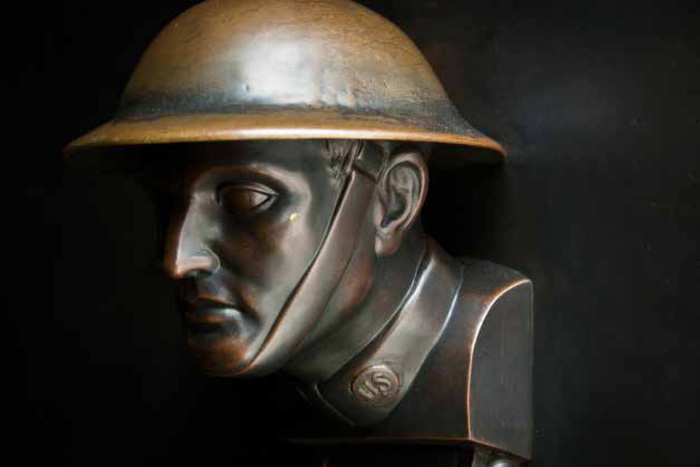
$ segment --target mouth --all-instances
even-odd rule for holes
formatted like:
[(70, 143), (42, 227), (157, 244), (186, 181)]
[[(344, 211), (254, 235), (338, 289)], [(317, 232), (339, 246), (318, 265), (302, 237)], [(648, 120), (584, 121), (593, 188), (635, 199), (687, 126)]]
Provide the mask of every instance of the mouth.
[(191, 300), (189, 299), (185, 300), (187, 306), (184, 312), (184, 318), (187, 325), (192, 331), (206, 333), (220, 331), (224, 328), (230, 328), (240, 320), (243, 312), (234, 305), (217, 299), (198, 297)]

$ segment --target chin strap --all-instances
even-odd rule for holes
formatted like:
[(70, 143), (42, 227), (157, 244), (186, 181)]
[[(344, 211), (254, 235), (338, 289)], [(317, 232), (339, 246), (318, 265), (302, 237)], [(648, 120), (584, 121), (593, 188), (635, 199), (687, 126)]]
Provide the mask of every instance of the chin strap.
[(258, 354), (248, 366), (238, 374), (266, 374), (280, 369), (287, 360), (289, 356), (295, 354), (309, 335), (320, 318), (331, 296), (341, 279), (356, 247), (358, 237), (364, 223), (377, 182), (383, 168), (384, 160), (378, 145), (362, 143), (354, 154), (350, 155), (345, 168), (346, 180), (340, 199), (328, 229), (314, 259), (287, 302)]

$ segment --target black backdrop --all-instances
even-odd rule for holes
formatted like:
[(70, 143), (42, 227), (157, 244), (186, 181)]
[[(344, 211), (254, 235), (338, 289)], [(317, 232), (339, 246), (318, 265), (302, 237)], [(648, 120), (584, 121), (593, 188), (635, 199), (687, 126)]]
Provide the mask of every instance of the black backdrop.
[[(698, 382), (697, 292), (700, 285), (700, 161), (700, 12), (693, 2), (549, 2), (413, 0), (365, 0), (366, 4), (398, 23), (426, 53), (459, 108), (478, 127), (506, 142), (512, 154), (506, 167), (434, 170), (425, 220), (428, 230), (452, 252), (493, 260), (526, 272), (536, 285), (535, 466), (641, 465), (646, 466), (697, 466)], [(5, 274), (5, 338), (10, 344), (3, 378), (10, 453), (59, 465), (141, 465), (182, 460), (246, 466), (258, 458), (277, 464), (298, 452), (270, 439), (271, 415), (253, 403), (267, 381), (213, 380), (198, 375), (183, 351), (169, 283), (161, 276), (151, 242), (152, 217), (144, 197), (134, 185), (117, 177), (67, 170), (59, 157), (63, 145), (111, 116), (132, 67), (151, 38), (192, 0), (76, 1), (4, 5), (4, 111), (2, 262)]]

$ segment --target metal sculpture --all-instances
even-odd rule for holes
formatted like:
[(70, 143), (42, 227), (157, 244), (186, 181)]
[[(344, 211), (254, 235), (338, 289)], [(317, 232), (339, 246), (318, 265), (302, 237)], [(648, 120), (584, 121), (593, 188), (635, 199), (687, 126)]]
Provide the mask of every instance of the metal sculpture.
[[(463, 157), (499, 159), (505, 152), (498, 143), (478, 132), (461, 117), (418, 49), (397, 27), (366, 8), (346, 0), (208, 0), (189, 10), (166, 27), (150, 46), (132, 76), (115, 119), (70, 144), (65, 152), (72, 161), (107, 160), (137, 167), (163, 217), (164, 268), (180, 285), (189, 348), (206, 373), (217, 376), (261, 375), (282, 369), (296, 378), (308, 401), (336, 421), (300, 426), (292, 437), (301, 442), (325, 444), (443, 444), (459, 455), (474, 446), (473, 465), (517, 465), (531, 456), (532, 284), (522, 274), (488, 262), (452, 258), (423, 232), (419, 214), (427, 194), (430, 142), (464, 145)], [(346, 465), (348, 457), (339, 456), (327, 465)]]

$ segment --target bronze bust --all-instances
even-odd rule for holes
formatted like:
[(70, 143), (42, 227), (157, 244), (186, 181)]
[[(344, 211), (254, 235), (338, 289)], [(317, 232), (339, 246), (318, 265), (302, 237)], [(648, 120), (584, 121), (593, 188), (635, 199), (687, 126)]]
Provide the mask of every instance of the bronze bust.
[(292, 437), (303, 442), (324, 444), (361, 443), (436, 443), (477, 447), (472, 465), (515, 465), (531, 457), (532, 286), (527, 277), (489, 262), (451, 258), (421, 228), (420, 211), (426, 197), (431, 143), (464, 145), (463, 158), (500, 159), (505, 151), (498, 143), (475, 130), (459, 114), (421, 53), (396, 26), (362, 6), (346, 0), (207, 0), (184, 13), (163, 30), (144, 55), (126, 89), (116, 118), (67, 146), (66, 156), (77, 161), (100, 157), (139, 163), (155, 202), (164, 209), (164, 268), (181, 286), (182, 310), (189, 348), (205, 373), (216, 376), (264, 375), (281, 369), (296, 378), (308, 402), (328, 415), (329, 423), (298, 427)]

